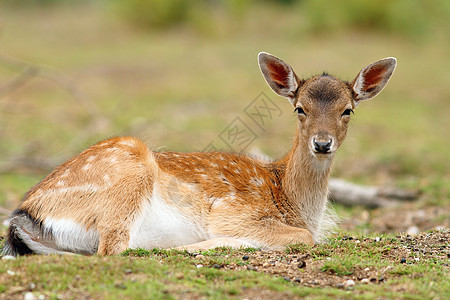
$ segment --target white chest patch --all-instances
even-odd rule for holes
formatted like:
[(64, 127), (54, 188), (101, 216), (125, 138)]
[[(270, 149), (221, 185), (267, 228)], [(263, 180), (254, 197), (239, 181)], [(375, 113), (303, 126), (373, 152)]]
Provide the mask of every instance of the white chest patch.
[(162, 248), (166, 248), (191, 244), (208, 239), (208, 235), (205, 229), (198, 224), (184, 216), (177, 208), (172, 205), (167, 204), (155, 188), (153, 193), (149, 198), (145, 199), (141, 208), (141, 212), (135, 220), (130, 229), (130, 235), (129, 248), (141, 248), (145, 249)]

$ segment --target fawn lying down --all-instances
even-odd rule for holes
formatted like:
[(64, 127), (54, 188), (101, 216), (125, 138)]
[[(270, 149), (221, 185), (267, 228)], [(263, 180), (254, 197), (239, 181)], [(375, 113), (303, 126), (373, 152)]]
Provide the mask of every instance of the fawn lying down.
[(241, 247), (245, 246), (275, 249), (294, 243), (312, 244), (320, 240), (330, 223), (327, 213), (328, 182), (332, 161), (336, 151), (345, 138), (351, 114), (361, 101), (375, 97), (386, 85), (396, 66), (396, 58), (385, 58), (363, 68), (352, 82), (342, 81), (326, 73), (306, 80), (299, 79), (290, 66), (281, 60), (267, 53), (260, 53), (258, 57), (260, 68), (265, 79), (274, 92), (288, 99), (294, 107), (298, 117), (295, 141), (289, 153), (279, 160), (268, 161), (241, 154), (214, 152), (181, 153), (171, 152), (151, 152), (144, 143), (134, 137), (118, 137), (100, 142), (59, 166), (26, 194), (25, 199), (12, 216), (4, 254), (19, 255), (31, 253), (69, 253), (110, 255), (120, 253), (128, 248), (178, 247), (194, 250), (223, 246)]

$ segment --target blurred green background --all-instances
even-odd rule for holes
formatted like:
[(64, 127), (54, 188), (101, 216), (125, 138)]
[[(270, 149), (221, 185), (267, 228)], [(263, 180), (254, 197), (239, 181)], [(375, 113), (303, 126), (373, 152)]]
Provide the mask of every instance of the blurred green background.
[[(398, 58), (398, 67), (388, 86), (378, 97), (359, 106), (352, 120), (347, 139), (336, 158), (334, 176), (366, 184), (422, 189), (422, 205), (448, 204), (450, 196), (450, 0), (386, 0), (377, 1), (359, 0), (330, 1), (320, 0), (242, 0), (153, 0), (105, 1), (43, 0), (4, 0), (0, 5), (0, 206), (11, 210), (19, 203), (22, 195), (54, 166), (99, 140), (118, 135), (135, 135), (146, 141), (152, 148), (185, 151), (203, 150), (211, 141), (218, 148), (228, 150), (218, 136), (236, 117), (240, 117), (259, 136), (248, 149), (256, 148), (273, 157), (279, 157), (289, 150), (295, 130), (296, 118), (289, 103), (271, 92), (259, 72), (256, 58), (259, 51), (272, 53), (289, 63), (300, 77), (307, 77), (325, 71), (351, 81), (361, 68), (374, 61), (389, 56)], [(257, 128), (243, 111), (263, 91), (283, 112), (272, 119), (264, 129)]]

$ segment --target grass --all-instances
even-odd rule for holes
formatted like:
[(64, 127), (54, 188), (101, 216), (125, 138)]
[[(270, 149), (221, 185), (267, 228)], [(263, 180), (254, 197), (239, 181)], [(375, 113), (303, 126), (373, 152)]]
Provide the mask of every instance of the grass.
[[(255, 249), (242, 249), (218, 248), (200, 253), (202, 257), (182, 251), (154, 249), (150, 250), (128, 250), (120, 256), (105, 257), (95, 256), (30, 256), (4, 261), (0, 267), (0, 289), (10, 297), (15, 297), (29, 290), (31, 285), (34, 294), (46, 296), (50, 298), (79, 298), (87, 296), (97, 299), (122, 298), (150, 298), (161, 299), (206, 297), (211, 299), (240, 298), (257, 294), (290, 297), (301, 296), (318, 297), (333, 296), (346, 298), (387, 297), (391, 298), (404, 297), (415, 299), (441, 298), (450, 291), (450, 286), (446, 278), (448, 266), (444, 259), (424, 253), (415, 253), (413, 257), (405, 253), (405, 248), (416, 241), (387, 235), (379, 236), (370, 235), (360, 240), (356, 238), (349, 239), (341, 235), (336, 235), (327, 243), (307, 249), (301, 245), (290, 245), (284, 257), (282, 252), (273, 253), (270, 259), (267, 253)], [(320, 288), (305, 287), (293, 281), (288, 281), (282, 278), (283, 274), (276, 276), (270, 275), (270, 267), (265, 269), (263, 263), (274, 259), (281, 264), (287, 264), (300, 255), (306, 261), (307, 269), (299, 272), (296, 276), (310, 276), (314, 279), (326, 278), (334, 283), (325, 285)], [(344, 282), (349, 278), (354, 278), (358, 283), (352, 288), (336, 287), (336, 283)], [(366, 276), (380, 283), (363, 284), (358, 281)], [(407, 256), (407, 263), (400, 263), (398, 255)], [(258, 271), (246, 270), (249, 265), (257, 266)], [(287, 267), (283, 272), (292, 277), (289, 272)], [(435, 249), (443, 246), (440, 244), (434, 244)], [(310, 278), (301, 280), (307, 283)], [(249, 259), (242, 259), (248, 255)]]
[[(311, 35), (301, 30), (302, 18), (298, 11), (255, 6), (237, 30), (225, 23), (222, 29), (204, 33), (178, 28), (162, 31), (139, 32), (95, 6), (40, 8), (13, 10), (1, 7), (1, 53), (64, 73), (75, 89), (101, 112), (93, 118), (74, 97), (54, 81), (38, 77), (0, 99), (0, 164), (14, 158), (55, 158), (61, 162), (98, 140), (117, 135), (135, 135), (148, 142), (151, 147), (187, 151), (202, 149), (211, 142), (226, 150), (218, 135), (238, 116), (259, 135), (252, 145), (273, 157), (282, 156), (290, 147), (295, 126), (295, 117), (288, 102), (275, 96), (265, 84), (257, 68), (256, 56), (259, 51), (268, 51), (285, 59), (302, 78), (325, 70), (350, 81), (364, 65), (383, 57), (396, 56), (399, 64), (392, 80), (379, 97), (358, 107), (352, 120), (347, 139), (337, 155), (334, 176), (367, 184), (420, 189), (424, 194), (414, 207), (448, 206), (450, 195), (450, 143), (446, 137), (450, 127), (449, 78), (448, 35), (442, 33), (422, 42), (399, 35), (357, 31), (333, 32)], [(250, 298), (262, 295), (266, 298), (292, 297), (387, 298), (444, 299), (450, 292), (446, 279), (448, 259), (418, 252), (404, 252), (411, 244), (393, 235), (384, 235), (375, 243), (370, 224), (361, 224), (361, 232), (341, 232), (326, 243), (312, 248), (291, 244), (284, 253), (263, 254), (256, 249), (216, 249), (202, 254), (205, 258), (201, 260), (186, 253), (162, 250), (130, 250), (117, 257), (45, 256), (24, 257), (0, 263), (0, 297), (22, 297), (32, 283), (36, 285), (32, 292), (51, 298), (79, 298), (86, 296), (97, 298)], [(20, 169), (0, 174), (0, 207), (14, 210), (24, 193), (50, 170), (34, 172)], [(270, 120), (264, 129), (255, 126), (243, 111), (263, 91), (281, 110), (281, 115)], [(307, 282), (324, 279), (341, 283), (352, 278), (359, 283), (352, 289), (341, 288), (321, 282), (318, 286)], [(360, 215), (364, 209), (359, 207), (347, 208), (338, 206), (339, 215), (349, 218)], [(0, 82), (5, 83), (17, 76), (17, 72), (0, 67)], [(374, 284), (360, 284), (357, 277), (362, 275), (387, 280)], [(306, 269), (292, 270), (288, 263), (297, 259), (307, 259)], [(247, 266), (257, 263), (258, 272), (247, 270)], [(293, 275), (303, 278), (301, 284), (295, 283)], [(399, 264), (402, 254), (409, 263)], [(243, 255), (251, 256), (251, 261), (242, 260)], [(87, 128), (92, 120), (102, 121)], [(0, 226), (0, 236), (4, 236), (5, 228)], [(285, 266), (280, 272), (278, 264)]]

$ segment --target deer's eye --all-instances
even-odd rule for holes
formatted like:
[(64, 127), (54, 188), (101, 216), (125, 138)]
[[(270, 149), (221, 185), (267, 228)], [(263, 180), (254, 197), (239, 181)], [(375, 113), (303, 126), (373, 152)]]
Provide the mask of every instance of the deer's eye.
[(295, 112), (297, 112), (297, 114), (301, 114), (306, 116), (306, 114), (304, 110), (300, 107), (296, 107), (294, 111)]
[(352, 113), (354, 113), (352, 109), (346, 109), (342, 114), (342, 116), (348, 116)]

